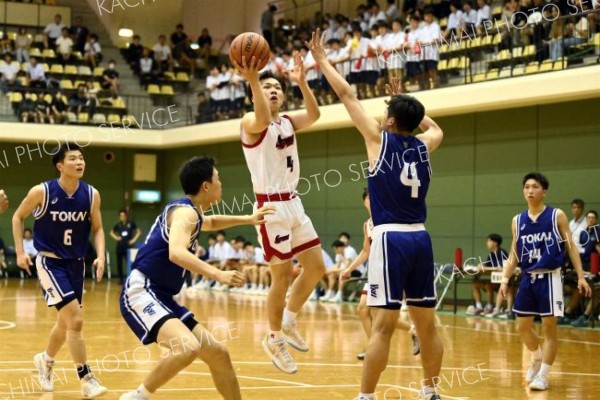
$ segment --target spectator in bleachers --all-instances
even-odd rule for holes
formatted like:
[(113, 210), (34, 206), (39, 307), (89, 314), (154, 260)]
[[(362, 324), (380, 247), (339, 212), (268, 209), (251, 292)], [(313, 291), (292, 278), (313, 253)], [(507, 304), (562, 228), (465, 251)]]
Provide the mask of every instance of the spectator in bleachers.
[(143, 56), (144, 47), (141, 43), (141, 37), (138, 35), (134, 35), (132, 41), (127, 49), (125, 58), (132, 69), (136, 74), (140, 74), (140, 60)]
[(36, 107), (35, 102), (32, 97), (32, 93), (26, 92), (23, 96), (23, 100), (19, 104), (19, 110), (18, 112), (21, 119), (21, 122), (26, 123), (30, 121), (34, 122), (36, 115)]
[(35, 113), (36, 111), (35, 120), (36, 123), (44, 124), (45, 123), (54, 124), (53, 116), (50, 111), (50, 104), (45, 100), (46, 92), (39, 92), (37, 95), (37, 100), (35, 103)]
[(230, 71), (231, 77), (230, 82), (232, 94), (231, 93), (232, 103), (232, 109), (231, 118), (240, 118), (243, 116), (246, 97), (246, 82), (242, 76), (232, 67)]
[(384, 49), (389, 55), (387, 59), (387, 67), (390, 81), (393, 78), (398, 78), (401, 86), (402, 92), (406, 91), (404, 83), (404, 74), (405, 58), (402, 50), (405, 42), (407, 40), (405, 32), (403, 30), (403, 23), (401, 19), (397, 19), (392, 22), (391, 45), (390, 47)]
[(198, 95), (198, 103), (197, 110), (196, 123), (199, 124), (208, 122), (212, 121), (211, 115), (211, 111), (210, 106), (206, 98), (206, 95), (201, 91)]
[(14, 54), (13, 42), (12, 41), (5, 32), (0, 40), (0, 55), (9, 54)]
[[(232, 256), (233, 252), (233, 249), (230, 243), (225, 240), (225, 232), (221, 230), (216, 233), (216, 242), (214, 245), (214, 250), (213, 254), (214, 260), (218, 263), (217, 267), (221, 269), (225, 268), (228, 261)], [(220, 283), (216, 283), (214, 287), (215, 290), (222, 291), (228, 290), (228, 286)]]
[(188, 38), (188, 36), (184, 31), (184, 27), (182, 24), (178, 24), (177, 26), (176, 24), (176, 30), (175, 32), (171, 34), (170, 38), (172, 50), (175, 51), (180, 43), (184, 41)]
[(460, 33), (459, 31), (462, 19), (463, 13), (460, 7), (460, 3), (454, 0), (449, 5), (450, 9), (450, 13), (448, 17), (447, 25), (445, 31), (443, 32), (443, 36), (448, 42), (452, 41), (456, 41), (459, 39), (453, 39), (459, 37)]
[(220, 118), (228, 119), (228, 114), (232, 108), (230, 80), (231, 80), (231, 73), (228, 66), (225, 64), (220, 65), (220, 72), (218, 76), (218, 84), (217, 86), (218, 96), (220, 100), (219, 105)]
[(5, 94), (12, 90), (16, 87), (21, 86), (21, 83), (18, 74), (20, 70), (18, 63), (14, 62), (11, 55), (7, 53), (4, 56), (4, 61), (5, 63), (0, 66), (0, 72), (1, 76), (0, 87), (3, 93)]
[(119, 72), (115, 68), (115, 60), (110, 60), (107, 67), (103, 72), (101, 78), (101, 86), (103, 90), (110, 91), (112, 97), (117, 99), (120, 84), (119, 79)]
[(29, 255), (34, 266), (35, 264), (35, 259), (38, 253), (34, 246), (33, 231), (29, 228), (25, 228), (23, 232), (23, 249), (25, 253)]
[(590, 262), (592, 253), (600, 253), (600, 227), (598, 224), (598, 212), (591, 210), (586, 213), (587, 224), (587, 228), (580, 232), (579, 241), (583, 249), (581, 256), (583, 268), (586, 271), (590, 271)]
[(476, 23), (475, 23), (478, 35), (483, 35), (485, 32), (483, 24), (487, 21), (492, 21), (492, 16), (491, 9), (486, 0), (477, 0), (478, 9), (476, 13), (477, 15), (476, 19)]
[(385, 12), (381, 10), (380, 6), (377, 1), (372, 1), (369, 9), (370, 17), (368, 23), (368, 28), (371, 29), (381, 21), (386, 21), (386, 16)]
[(25, 27), (21, 27), (15, 39), (16, 60), (21, 63), (29, 62), (29, 52), (31, 45), (32, 41), (27, 33), (27, 29)]
[(88, 40), (84, 47), (84, 51), (83, 58), (86, 63), (92, 68), (96, 68), (98, 64), (102, 61), (103, 56), (102, 53), (102, 49), (98, 41), (98, 36), (94, 33), (92, 33), (88, 36)]
[(551, 60), (556, 60), (560, 57), (562, 45), (562, 40), (565, 30), (565, 18), (556, 19), (560, 16), (558, 10), (554, 7), (552, 7), (552, 20), (553, 20), (550, 31), (549, 44), (549, 56)]
[(414, 15), (409, 18), (409, 30), (407, 36), (407, 40), (404, 45), (403, 54), (405, 56), (406, 60), (405, 66), (407, 79), (412, 85), (417, 85), (420, 90), (424, 90), (422, 64), (422, 50), (419, 44), (421, 35), (420, 20), (418, 16)]
[(53, 97), (51, 105), (51, 110), (54, 120), (55, 124), (62, 124), (68, 121), (67, 112), (68, 107), (67, 104), (67, 100), (60, 90), (58, 90)]
[(74, 44), (73, 46), (74, 50), (79, 52), (83, 54), (85, 46), (89, 32), (88, 28), (83, 25), (83, 18), (80, 16), (75, 17), (73, 25), (70, 27), (69, 32)]
[(269, 45), (273, 45), (273, 41), (272, 39), (274, 27), (274, 15), (278, 8), (272, 4), (261, 14), (261, 21), (260, 23), (263, 36), (269, 44)]
[(176, 51), (173, 53), (175, 58), (179, 63), (180, 67), (189, 67), (190, 71), (190, 79), (194, 79), (196, 73), (198, 54), (192, 47), (192, 41), (189, 37), (178, 43), (176, 47)]
[[(588, 17), (584, 15), (577, 18), (577, 23), (569, 22), (566, 27), (566, 33), (567, 37), (565, 37), (563, 42), (558, 42), (559, 44), (557, 51), (557, 58), (562, 58), (564, 50), (576, 45), (583, 43), (587, 41), (589, 36), (589, 23), (587, 18)], [(581, 9), (581, 0), (576, 0), (575, 5)]]
[(142, 56), (139, 62), (139, 71), (140, 85), (146, 88), (150, 84), (156, 83), (160, 75), (160, 71), (156, 62), (150, 55), (150, 51), (148, 48), (144, 48), (142, 52)]
[(397, 6), (396, 5), (396, 0), (387, 0), (387, 7), (385, 13), (388, 21), (393, 21), (399, 18), (400, 16), (400, 12)]
[(30, 62), (26, 70), (29, 81), (29, 86), (32, 88), (46, 88), (47, 86), (46, 78), (44, 70), (42, 66), (37, 62), (37, 58), (31, 56)]
[(424, 79), (423, 86), (427, 89), (432, 89), (438, 87), (437, 67), (439, 59), (439, 41), (441, 34), (441, 30), (434, 18), (433, 12), (431, 9), (427, 9), (424, 13), (424, 17), (425, 25), (421, 29), (419, 36), (423, 53), (423, 65)]
[(217, 66), (213, 66), (210, 70), (208, 75), (206, 79), (206, 88), (209, 92), (210, 96), (211, 120), (217, 120), (220, 112), (221, 101), (220, 94), (218, 89), (219, 81), (219, 70)]
[(64, 65), (71, 62), (72, 58), (73, 46), (73, 41), (69, 35), (69, 30), (63, 27), (61, 35), (56, 41), (56, 54), (58, 63)]
[(62, 16), (58, 13), (54, 18), (54, 22), (48, 24), (44, 30), (44, 44), (45, 48), (54, 50), (56, 41), (62, 34), (62, 29), (65, 28), (65, 24), (62, 21)]
[(173, 71), (174, 62), (171, 49), (166, 43), (166, 36), (161, 34), (158, 39), (158, 43), (153, 47), (154, 55), (155, 59), (159, 68), (161, 72), (169, 71)]
[(200, 35), (197, 40), (198, 48), (199, 46), (198, 53), (199, 59), (205, 63), (204, 67), (208, 66), (209, 58), (211, 54), (211, 50), (213, 43), (212, 39), (207, 28), (203, 28)]
[(515, 47), (519, 47), (523, 45), (523, 37), (522, 32), (524, 27), (527, 23), (527, 17), (526, 10), (522, 10), (518, 0), (505, 0), (501, 19), (504, 21), (509, 21), (509, 24), (504, 24), (500, 25), (500, 31), (502, 39), (499, 49), (511, 49)]
[(461, 33), (458, 37), (471, 38), (475, 38), (476, 34), (477, 11), (473, 9), (472, 4), (470, 0), (467, 0), (463, 5), (463, 12), (460, 29)]
[(97, 101), (94, 95), (89, 93), (87, 88), (85, 84), (80, 84), (77, 88), (77, 92), (72, 95), (69, 100), (69, 110), (79, 116), (80, 113), (85, 112), (89, 114), (90, 119), (94, 115), (97, 104)]
[(580, 243), (579, 239), (582, 231), (586, 230), (587, 226), (587, 222), (586, 217), (584, 213), (585, 204), (582, 199), (577, 198), (572, 200), (571, 205), (571, 210), (573, 218), (569, 223), (569, 227), (572, 234), (572, 239), (581, 255), (583, 252), (583, 248)]

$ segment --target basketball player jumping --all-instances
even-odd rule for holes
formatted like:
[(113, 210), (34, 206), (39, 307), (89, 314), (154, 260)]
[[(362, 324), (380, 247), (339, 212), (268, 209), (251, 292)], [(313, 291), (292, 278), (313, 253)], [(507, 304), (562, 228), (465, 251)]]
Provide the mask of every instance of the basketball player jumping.
[[(296, 327), (296, 316), (324, 273), (325, 269), (319, 237), (295, 192), (300, 176), (300, 169), (295, 132), (307, 128), (315, 122), (320, 115), (317, 102), (305, 78), (302, 58), (297, 51), (294, 55), (294, 67), (286, 72), (289, 80), (298, 84), (304, 99), (306, 110), (292, 117), (279, 114), (286, 98), (286, 85), (283, 79), (267, 71), (259, 75), (254, 56), (249, 65), (243, 58), (243, 66), (235, 65), (249, 84), (249, 96), (254, 104), (254, 111), (244, 115), (241, 124), (241, 139), (246, 162), (249, 168), (258, 207), (267, 204), (275, 206), (276, 214), (266, 218), (266, 223), (257, 228), (260, 242), (271, 270), (272, 282), (267, 299), (270, 332), (261, 344), (277, 368), (286, 373), (296, 373), (297, 367), (286, 347), (286, 341), (297, 350), (305, 352), (309, 349)], [(302, 274), (294, 281), (288, 303), (285, 307), (286, 294), (292, 278), (292, 266), (291, 259), (295, 256), (303, 267)]]
[[(395, 95), (387, 102), (380, 124), (367, 114), (351, 87), (328, 61), (324, 46), (325, 36), (316, 31), (307, 45), (328, 81), (346, 108), (353, 123), (364, 137), (369, 163), (368, 187), (374, 227), (369, 262), (369, 294), (367, 305), (373, 307), (372, 333), (367, 347), (360, 393), (356, 400), (370, 400), (374, 398), (374, 394), (380, 375), (386, 367), (389, 355), (390, 341), (396, 327), (402, 300), (405, 294), (411, 319), (415, 324), (421, 347), (421, 358), (424, 372), (423, 387), (420, 394), (427, 400), (439, 399), (433, 379), (439, 375), (443, 353), (443, 345), (434, 323), (436, 298), (435, 293), (432, 245), (429, 234), (425, 229), (426, 209), (425, 199), (429, 186), (431, 170), (428, 156), (442, 143), (443, 132), (432, 119), (426, 116), (424, 106), (411, 96)], [(419, 126), (424, 133), (414, 136), (410, 135)]]
[(185, 197), (169, 203), (155, 221), (132, 266), (132, 271), (123, 288), (121, 296), (121, 312), (128, 325), (144, 344), (157, 343), (167, 348), (169, 356), (163, 356), (136, 391), (123, 394), (120, 400), (147, 400), (160, 387), (176, 376), (178, 372), (200, 357), (208, 365), (217, 390), (227, 400), (241, 400), (239, 384), (226, 347), (219, 342), (201, 325), (196, 321), (193, 314), (186, 308), (178, 304), (173, 298), (181, 289), (185, 278), (184, 271), (188, 270), (224, 284), (239, 287), (244, 285), (244, 275), (238, 271), (222, 271), (199, 259), (193, 254), (200, 231), (219, 230), (238, 225), (262, 223), (265, 215), (273, 212), (273, 207), (263, 207), (250, 216), (204, 216), (203, 211), (209, 210), (212, 205), (221, 201), (221, 183), (212, 158), (195, 156), (183, 165), (179, 174), (180, 181)]
[[(523, 272), (522, 277), (515, 299), (513, 310), (517, 317), (517, 324), (521, 339), (530, 352), (530, 367), (525, 377), (531, 390), (548, 390), (548, 374), (558, 351), (557, 326), (557, 317), (562, 317), (564, 313), (563, 287), (561, 276), (561, 268), (567, 251), (578, 276), (578, 290), (588, 298), (591, 294), (591, 290), (584, 277), (581, 261), (577, 248), (571, 241), (572, 236), (566, 215), (562, 210), (545, 205), (543, 201), (549, 186), (547, 178), (539, 173), (529, 173), (523, 179), (523, 193), (529, 209), (514, 217), (512, 221), (513, 240), (509, 257), (505, 264), (500, 293), (506, 298), (508, 291), (508, 283), (518, 262)], [(544, 335), (543, 349), (534, 330), (534, 316), (541, 316)]]
[(54, 306), (58, 311), (57, 322), (51, 330), (46, 350), (34, 356), (34, 362), (39, 375), (41, 390), (48, 392), (53, 392), (53, 374), (54, 358), (62, 346), (66, 342), (76, 367), (81, 384), (82, 396), (86, 398), (97, 397), (107, 391), (92, 374), (87, 362), (86, 348), (82, 331), (83, 323), (82, 300), (85, 271), (84, 259), (89, 239), (92, 230), (98, 256), (93, 263), (98, 281), (102, 280), (104, 269), (105, 241), (100, 209), (100, 194), (96, 189), (81, 180), (85, 170), (85, 162), (81, 148), (73, 143), (64, 143), (53, 151), (52, 164), (60, 173), (60, 177), (43, 183), (32, 188), (15, 212), (12, 221), (13, 233), (18, 266), (27, 271), (31, 276), (30, 268), (32, 261), (23, 248), (23, 222), (31, 213), (35, 218), (34, 229), (34, 246), (39, 252), (36, 261), (36, 268), (40, 283), (48, 306)]

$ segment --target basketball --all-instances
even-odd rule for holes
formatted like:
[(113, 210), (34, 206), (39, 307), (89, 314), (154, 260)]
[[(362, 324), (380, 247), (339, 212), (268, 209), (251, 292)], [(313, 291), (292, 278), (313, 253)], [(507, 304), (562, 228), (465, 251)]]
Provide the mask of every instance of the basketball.
[(260, 35), (254, 32), (246, 32), (237, 36), (231, 43), (229, 51), (229, 57), (232, 62), (236, 62), (242, 67), (242, 57), (245, 56), (247, 65), (250, 65), (252, 57), (256, 57), (257, 61), (258, 70), (263, 69), (268, 63), (270, 56), (270, 50), (268, 42)]

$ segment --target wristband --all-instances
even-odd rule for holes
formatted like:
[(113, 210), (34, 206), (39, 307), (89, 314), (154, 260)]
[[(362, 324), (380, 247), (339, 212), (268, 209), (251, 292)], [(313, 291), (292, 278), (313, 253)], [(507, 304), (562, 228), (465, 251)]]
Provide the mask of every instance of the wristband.
[(503, 277), (502, 278), (501, 283), (504, 284), (508, 284), (510, 279), (511, 278)]

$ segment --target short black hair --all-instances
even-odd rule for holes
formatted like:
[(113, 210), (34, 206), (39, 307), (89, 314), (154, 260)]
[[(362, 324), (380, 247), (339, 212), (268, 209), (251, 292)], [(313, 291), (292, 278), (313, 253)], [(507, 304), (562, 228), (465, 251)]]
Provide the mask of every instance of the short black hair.
[(56, 147), (52, 151), (52, 164), (55, 168), (57, 163), (64, 161), (65, 156), (67, 152), (72, 151), (78, 151), (83, 154), (82, 148), (74, 142), (65, 142)]
[(530, 179), (532, 179), (536, 181), (541, 185), (544, 190), (547, 190), (549, 187), (549, 182), (547, 178), (542, 174), (538, 172), (532, 172), (525, 175), (525, 176), (522, 181), (522, 185), (524, 186), (526, 182)]
[(212, 233), (208, 235), (207, 239), (209, 240), (211, 239), (216, 240), (216, 235)]
[(218, 232), (217, 230), (215, 237), (221, 235), (224, 237), (226, 237), (226, 234), (224, 230), (219, 230)]
[(572, 200), (571, 205), (575, 205), (574, 204), (579, 206), (583, 209), (585, 205), (585, 203), (582, 199), (578, 198), (576, 198)]
[(184, 28), (183, 24), (179, 23), (181, 24), (177, 24), (176, 27), (176, 29), (181, 28), (183, 29)]
[(247, 241), (244, 243), (244, 247), (251, 246), (253, 246), (253, 243), (249, 241)]
[(128, 214), (127, 210), (123, 209), (120, 209), (118, 213), (120, 215), (121, 213), (125, 213), (127, 216)]
[(401, 94), (392, 96), (392, 97), (388, 103), (388, 118), (391, 117), (395, 118), (396, 126), (399, 131), (403, 131), (411, 133), (413, 131), (419, 126), (425, 115), (425, 106), (415, 98), (411, 96)]
[(133, 36), (134, 41), (136, 39), (141, 40), (141, 39), (140, 35), (137, 34)]
[(598, 214), (595, 210), (591, 210), (587, 212), (586, 215), (591, 213), (592, 214), (597, 218), (598, 218)]
[(212, 178), (215, 164), (215, 159), (209, 156), (196, 156), (185, 162), (180, 169), (179, 176), (180, 183), (183, 190), (186, 195), (195, 195), (199, 192), (201, 185), (205, 182), (212, 182)]
[(501, 235), (500, 234), (492, 233), (490, 234), (489, 234), (487, 238), (490, 240), (494, 241), (500, 247), (502, 243), (503, 239)]
[(343, 242), (339, 240), (335, 240), (332, 245), (333, 248), (345, 247), (346, 246)]
[(337, 236), (340, 237), (344, 236), (348, 238), (349, 241), (351, 239), (351, 235), (347, 232), (344, 231), (342, 232)]
[[(272, 78), (278, 81), (281, 87), (284, 94), (286, 94), (287, 90), (287, 85), (284, 79), (283, 79), (279, 76), (275, 75), (272, 71), (268, 70), (263, 72), (259, 75), (259, 82), (263, 82), (261, 81)], [(248, 97), (251, 101), (253, 97), (252, 90), (249, 84), (247, 84), (247, 89)]]
[(31, 229), (29, 228), (25, 228), (23, 232), (25, 233), (28, 232), (33, 233)]
[(234, 240), (235, 243), (239, 243), (240, 242), (245, 243), (246, 241), (246, 239), (242, 236), (237, 236)]
[(363, 190), (362, 197), (363, 202), (369, 195), (369, 193), (368, 188), (364, 188)]

